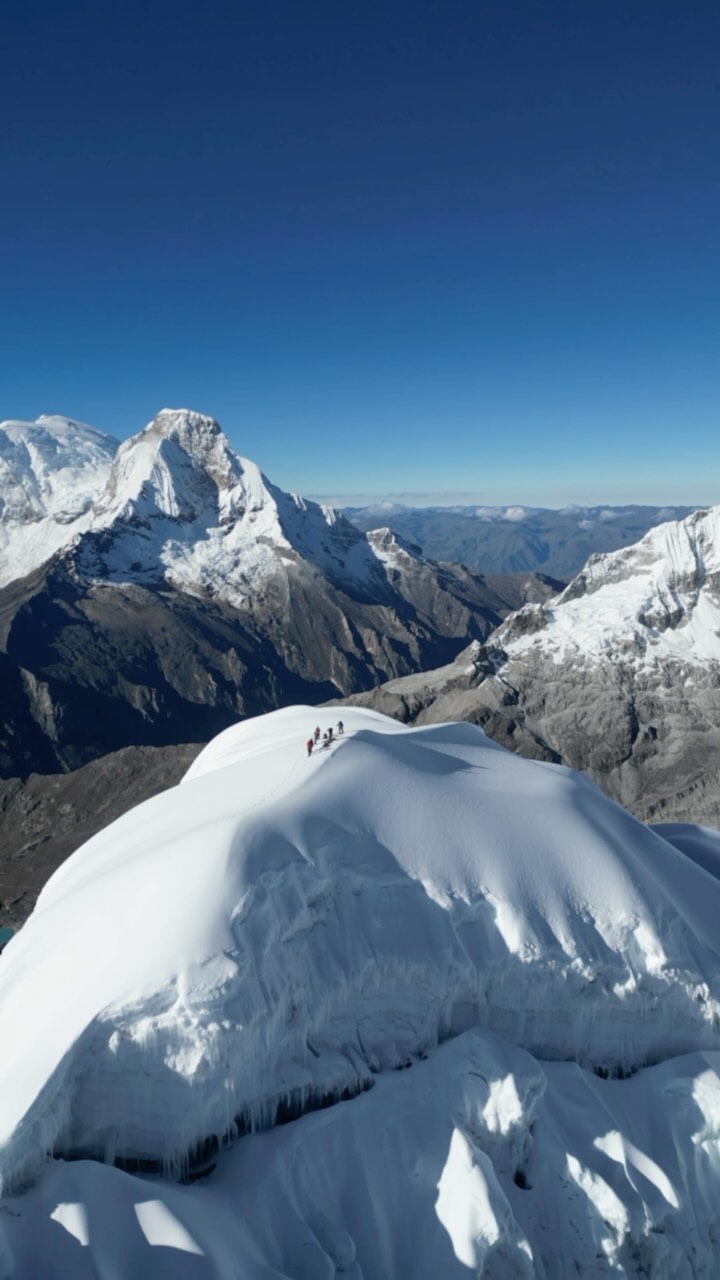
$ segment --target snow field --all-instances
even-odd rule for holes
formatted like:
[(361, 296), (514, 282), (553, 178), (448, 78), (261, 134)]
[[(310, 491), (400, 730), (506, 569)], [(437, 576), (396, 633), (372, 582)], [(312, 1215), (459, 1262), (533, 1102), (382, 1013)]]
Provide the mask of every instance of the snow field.
[(720, 886), (712, 875), (604, 798), (592, 784), (570, 770), (523, 760), (502, 750), (469, 723), (409, 729), (373, 712), (344, 707), (346, 738), (307, 760), (304, 742), (316, 724), (334, 724), (336, 709), (290, 708), (242, 724), (221, 734), (198, 758), (181, 786), (135, 809), (85, 845), (52, 876), (29, 922), (7, 947), (0, 970), (0, 1031), (4, 1047), (0, 1085), (0, 1167), (6, 1191), (36, 1174), (45, 1153), (155, 1162), (176, 1174), (205, 1140), (271, 1127), (278, 1120), (368, 1088), (382, 1073), (435, 1051), (439, 1041), (484, 1026), (543, 1059), (573, 1060), (613, 1075), (690, 1050), (720, 1047), (716, 937)]
[(32, 571), (88, 528), (92, 521), (92, 504), (99, 497), (108, 478), (117, 444), (116, 439), (93, 428), (59, 416), (42, 417), (34, 423), (11, 420), (0, 424), (0, 588)]

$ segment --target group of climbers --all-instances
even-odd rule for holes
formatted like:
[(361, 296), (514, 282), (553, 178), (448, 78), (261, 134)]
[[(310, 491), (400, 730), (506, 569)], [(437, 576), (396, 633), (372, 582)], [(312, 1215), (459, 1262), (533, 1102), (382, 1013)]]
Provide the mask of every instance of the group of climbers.
[[(322, 740), (321, 749), (327, 749), (332, 743), (334, 739), (334, 733), (339, 737), (344, 734), (344, 725), (342, 720), (338, 720), (335, 731), (331, 726), (322, 735)], [(319, 726), (315, 728), (314, 733), (307, 741), (306, 745), (308, 757), (312, 754), (314, 748), (318, 745), (321, 735), (321, 730)]]

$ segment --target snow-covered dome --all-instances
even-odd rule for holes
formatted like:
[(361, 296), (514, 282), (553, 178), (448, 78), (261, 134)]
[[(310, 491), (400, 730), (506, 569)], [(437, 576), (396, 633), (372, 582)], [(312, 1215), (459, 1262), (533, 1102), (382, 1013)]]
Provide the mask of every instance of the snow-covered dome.
[(228, 729), (203, 752), (180, 787), (137, 808), (89, 842), (53, 875), (27, 925), (6, 950), (0, 972), (0, 1033), (4, 1048), (0, 1094), (0, 1170), (12, 1182), (35, 1166), (44, 1149), (179, 1162), (193, 1145), (233, 1129), (271, 1126), (283, 1106), (297, 1109), (368, 1087), (375, 1073), (402, 1065), (470, 1026), (487, 1026), (544, 1058), (570, 1059), (614, 1072), (697, 1047), (720, 1047), (720, 967), (715, 949), (720, 887), (715, 879), (610, 802), (578, 773), (513, 757), (468, 723), (411, 730), (372, 712), (348, 709), (343, 742), (307, 760), (304, 743), (318, 718), (321, 728), (333, 713), (295, 707)]
[[(180, 786), (135, 809), (85, 845), (57, 871), (0, 962), (0, 1161), (5, 1199), (0, 1224), (0, 1275), (5, 1280), (90, 1280), (98, 1274), (135, 1274), (152, 1280), (347, 1276), (353, 1280), (567, 1277), (712, 1275), (720, 1172), (720, 961), (717, 947), (719, 836), (672, 827), (657, 835), (618, 808), (578, 773), (512, 756), (468, 723), (409, 729), (370, 711), (300, 707), (273, 713), (225, 731), (203, 751)], [(192, 1189), (147, 1174), (162, 1169), (175, 1176), (189, 1164), (210, 1178)], [(307, 757), (308, 736), (335, 724), (341, 713), (345, 732)]]

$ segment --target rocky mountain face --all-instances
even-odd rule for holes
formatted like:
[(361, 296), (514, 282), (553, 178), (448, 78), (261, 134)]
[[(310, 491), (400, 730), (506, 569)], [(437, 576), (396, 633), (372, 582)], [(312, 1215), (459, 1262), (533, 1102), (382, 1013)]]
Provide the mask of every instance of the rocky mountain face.
[(720, 506), (656, 528), (634, 546), (610, 555), (594, 557), (561, 594), (546, 603), (527, 605), (507, 619), (484, 643), (473, 643), (456, 661), (438, 670), (393, 681), (350, 700), (418, 724), (462, 718), (482, 725), (492, 737), (524, 755), (570, 765), (588, 773), (611, 796), (644, 820), (720, 823)]
[(26, 779), (0, 777), (0, 927), (18, 928), (31, 912), (39, 892), (53, 871), (80, 845), (132, 807), (179, 782), (201, 748), (193, 743), (161, 748), (129, 747), (109, 754), (69, 773), (33, 774)]
[(396, 533), (418, 544), (426, 555), (435, 559), (456, 561), (487, 573), (543, 572), (565, 581), (579, 572), (592, 554), (606, 553), (634, 543), (653, 527), (669, 520), (687, 517), (694, 509), (686, 507), (620, 506), (572, 506), (559, 510), (514, 506), (497, 507), (405, 508), (386, 503), (386, 508), (348, 508), (345, 513), (360, 529), (369, 530), (381, 521), (388, 524)]
[(388, 530), (361, 533), (337, 511), (280, 491), (250, 461), (235, 454), (215, 420), (193, 412), (164, 410), (141, 433), (121, 444), (68, 420), (45, 419), (38, 427), (41, 449), (29, 424), (5, 424), (0, 433), (9, 467), (22, 475), (22, 502), (13, 488), (0, 513), (6, 548), (4, 589), (0, 593), (0, 664), (4, 689), (0, 736), (0, 777), (69, 770), (124, 746), (165, 746), (181, 741), (204, 742), (231, 721), (294, 701), (319, 702), (445, 660), (472, 637), (484, 638), (521, 599), (546, 595), (553, 587), (546, 579), (492, 582), (461, 567), (435, 564)]

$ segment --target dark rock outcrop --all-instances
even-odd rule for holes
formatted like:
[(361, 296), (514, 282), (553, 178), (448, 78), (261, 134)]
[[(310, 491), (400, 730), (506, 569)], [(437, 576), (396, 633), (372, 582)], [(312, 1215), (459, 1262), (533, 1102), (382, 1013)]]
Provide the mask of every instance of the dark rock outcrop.
[(32, 774), (28, 779), (0, 779), (0, 926), (18, 927), (29, 915), (43, 885), (56, 868), (81, 844), (127, 810), (179, 781), (197, 754), (200, 747), (192, 744), (164, 748), (132, 747), (106, 756), (71, 773), (50, 775)]

